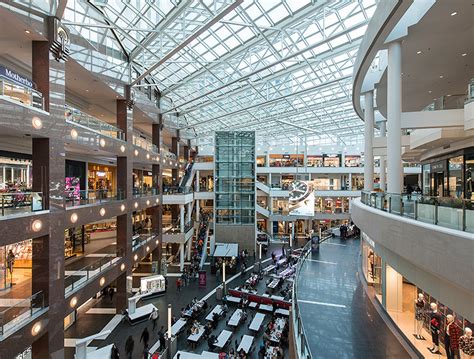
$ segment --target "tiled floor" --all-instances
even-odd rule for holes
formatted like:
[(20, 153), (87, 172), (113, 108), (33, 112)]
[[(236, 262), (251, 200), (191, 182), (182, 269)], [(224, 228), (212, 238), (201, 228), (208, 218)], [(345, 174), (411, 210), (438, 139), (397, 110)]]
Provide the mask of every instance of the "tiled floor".
[(409, 358), (408, 354), (388, 328), (378, 314), (367, 296), (362, 284), (358, 278), (359, 240), (349, 240), (331, 239), (326, 243), (322, 244), (318, 254), (312, 254), (303, 266), (298, 284), (298, 291), (297, 295), (300, 305), (304, 328), (306, 332), (313, 357), (322, 358), (362, 358), (367, 359), (374, 358)]

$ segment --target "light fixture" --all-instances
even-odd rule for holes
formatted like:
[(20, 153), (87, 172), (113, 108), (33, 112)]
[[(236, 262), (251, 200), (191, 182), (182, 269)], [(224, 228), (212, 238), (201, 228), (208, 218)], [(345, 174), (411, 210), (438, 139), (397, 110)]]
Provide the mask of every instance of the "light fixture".
[(123, 212), (125, 210), (125, 206), (123, 203), (120, 207), (121, 211)]
[(32, 125), (34, 128), (39, 130), (40, 129), (43, 127), (42, 121), (39, 117), (35, 116), (32, 119)]
[(157, 245), (159, 244), (159, 240), (157, 239), (155, 242), (156, 246)]
[(150, 205), (150, 201), (148, 199), (146, 202), (147, 205)]
[(120, 267), (120, 270), (123, 271), (125, 270), (125, 263), (122, 263)]
[(457, 15), (457, 12), (455, 11), (453, 12), (449, 15), (453, 16)]
[(150, 156), (147, 152), (146, 157), (148, 159), (150, 159)]
[(105, 208), (101, 208), (99, 212), (100, 215), (103, 216), (104, 216), (106, 212)]
[(428, 93), (431, 94), (432, 92), (432, 90), (429, 90)]
[(134, 204), (134, 208), (138, 208), (138, 202), (135, 202)]
[(31, 330), (32, 335), (35, 336), (41, 331), (42, 327), (41, 322), (36, 322), (38, 323), (34, 324)]
[(71, 308), (73, 308), (77, 305), (78, 299), (77, 301), (77, 297), (73, 297), (70, 301), (70, 303), (69, 303)]
[(154, 201), (158, 204), (159, 203), (159, 199), (158, 198)]
[(86, 88), (85, 92), (89, 92), (88, 88), (87, 90)]
[(30, 31), (29, 30), (25, 30), (25, 31), (26, 34), (30, 34)]
[(134, 256), (134, 261), (137, 261), (138, 260), (138, 256), (136, 253)]
[(147, 253), (148, 252), (149, 252), (150, 249), (148, 245), (146, 248)]
[(125, 147), (126, 146), (122, 145), (120, 146), (120, 150), (122, 153), (125, 152)]
[(78, 219), (78, 215), (75, 213), (73, 213), (70, 218), (70, 220), (72, 223), (76, 223)]
[(73, 139), (77, 139), (78, 135), (78, 132), (74, 129), (73, 128), (70, 132), (70, 134)]
[(40, 220), (35, 220), (34, 222), (33, 220), (32, 226), (32, 230), (35, 232), (39, 232), (42, 228), (42, 221)]
[(416, 54), (421, 54), (423, 52), (420, 50), (416, 52), (418, 53)]
[(466, 55), (467, 57), (467, 53), (462, 53), (461, 56), (465, 57)]
[(134, 152), (135, 156), (138, 156), (139, 153), (137, 149), (136, 148)]
[(445, 77), (442, 75), (439, 76), (440, 80), (441, 79)]
[(101, 147), (105, 147), (106, 143), (104, 139), (102, 137), (99, 141), (99, 143)]
[(105, 277), (102, 277), (99, 282), (100, 286), (103, 286), (105, 283)]

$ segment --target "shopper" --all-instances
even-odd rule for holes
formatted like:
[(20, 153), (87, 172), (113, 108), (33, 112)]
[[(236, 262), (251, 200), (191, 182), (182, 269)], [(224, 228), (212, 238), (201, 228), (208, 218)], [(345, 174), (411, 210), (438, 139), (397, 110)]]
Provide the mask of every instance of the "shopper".
[(111, 303), (113, 300), (114, 292), (115, 292), (114, 288), (111, 286), (109, 286), (108, 292)]
[(158, 334), (160, 345), (160, 349), (163, 350), (165, 349), (166, 345), (166, 343), (164, 331), (164, 327), (162, 325)]
[(148, 348), (149, 337), (149, 333), (147, 327), (145, 327), (142, 333), (140, 338), (140, 342), (142, 342), (143, 341), (145, 349), (147, 346)]
[(154, 332), (159, 316), (158, 311), (155, 307), (150, 315), (149, 319), (152, 320), (153, 324), (152, 332), (153, 330)]
[(114, 343), (111, 350), (111, 359), (119, 359), (119, 351), (117, 347), (116, 347)]
[(125, 350), (127, 359), (132, 359), (132, 357), (134, 346), (134, 341), (131, 335), (127, 338), (125, 345)]

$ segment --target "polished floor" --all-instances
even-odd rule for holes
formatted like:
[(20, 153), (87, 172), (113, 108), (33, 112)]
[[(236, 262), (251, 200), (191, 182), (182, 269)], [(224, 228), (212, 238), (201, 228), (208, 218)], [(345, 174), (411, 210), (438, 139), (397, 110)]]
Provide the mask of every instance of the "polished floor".
[(297, 296), (300, 307), (304, 327), (313, 357), (318, 358), (362, 358), (366, 359), (373, 358), (409, 358), (410, 356), (385, 324), (368, 298), (362, 284), (359, 279), (358, 267), (360, 241), (358, 239), (342, 240), (336, 237), (321, 245), (319, 253), (310, 255), (303, 266), (299, 279)]

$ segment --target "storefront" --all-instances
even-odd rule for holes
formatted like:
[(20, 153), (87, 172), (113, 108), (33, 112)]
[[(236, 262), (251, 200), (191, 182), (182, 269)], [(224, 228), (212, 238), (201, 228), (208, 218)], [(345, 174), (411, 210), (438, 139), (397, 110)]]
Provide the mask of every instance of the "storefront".
[(323, 167), (323, 157), (321, 156), (307, 156), (307, 167)]
[(32, 184), (32, 164), (31, 155), (20, 154), (0, 151), (0, 190), (6, 190), (6, 191), (14, 189), (17, 191), (22, 192), (30, 191)]
[(312, 180), (313, 186), (315, 190), (323, 191), (336, 190), (340, 190), (341, 188), (341, 182), (340, 178), (318, 178)]
[(341, 167), (341, 154), (323, 154), (323, 166), (326, 167)]
[(92, 163), (88, 163), (88, 187), (89, 191), (105, 192), (114, 193), (116, 190), (116, 167), (107, 165), (101, 165)]
[(348, 213), (349, 209), (349, 197), (315, 197), (315, 211), (325, 213)]
[(35, 90), (36, 85), (29, 78), (9, 69), (4, 66), (0, 65), (0, 95), (28, 106), (31, 106), (36, 108), (43, 109), (43, 98), (41, 93)]
[(132, 174), (133, 176), (133, 187), (134, 191), (138, 192), (139, 191), (147, 191), (147, 190), (152, 188), (153, 182), (153, 174), (151, 171), (145, 170), (134, 169)]
[(271, 154), (269, 157), (270, 167), (300, 167), (304, 166), (304, 155), (302, 154)]
[(10, 288), (12, 284), (18, 284), (24, 277), (28, 278), (31, 274), (32, 264), (32, 240), (31, 239), (0, 247), (0, 291), (6, 289)]
[(361, 165), (361, 158), (360, 156), (352, 155), (346, 155), (344, 161), (344, 166), (347, 167), (360, 167)]
[(422, 176), (423, 194), (427, 196), (433, 196), (457, 198), (462, 199), (474, 199), (473, 190), (474, 183), (472, 178), (472, 174), (474, 170), (474, 147), (470, 147), (447, 155), (432, 159), (422, 164)]
[(265, 167), (266, 165), (266, 156), (257, 156), (256, 160), (257, 166), (258, 167)]
[[(426, 357), (432, 357), (427, 348), (432, 348), (438, 339), (440, 350), (444, 357), (446, 352), (444, 343), (445, 335), (451, 316), (453, 320), (450, 325), (455, 325), (459, 334), (463, 334), (466, 327), (473, 328), (472, 323), (421, 288), (417, 286), (399, 273), (377, 254), (377, 246), (367, 235), (362, 234), (362, 269), (367, 283), (374, 288), (375, 296), (407, 339)], [(436, 338), (432, 336), (430, 328), (433, 317), (438, 322), (439, 334)]]

